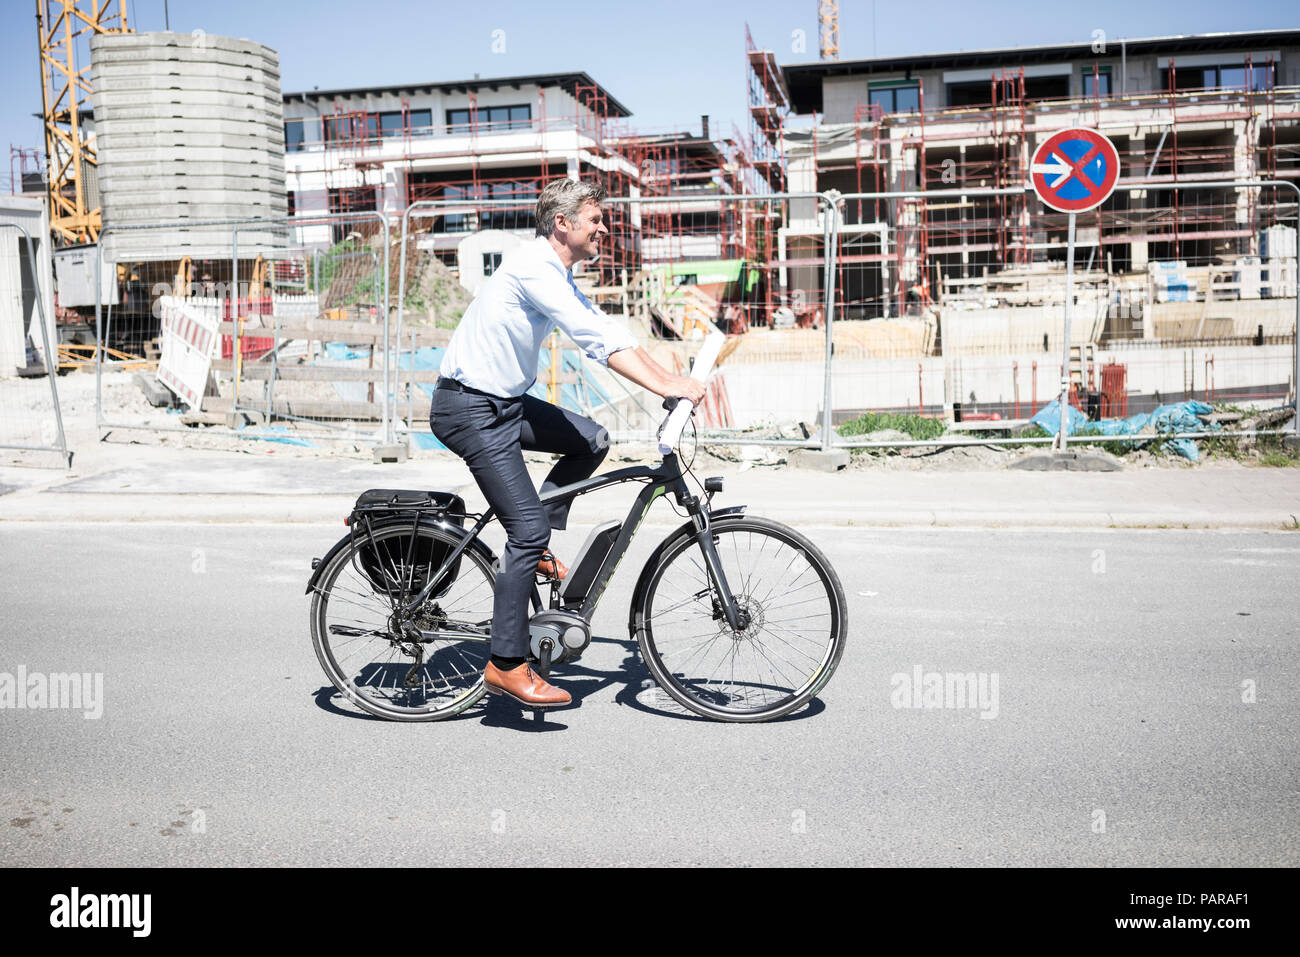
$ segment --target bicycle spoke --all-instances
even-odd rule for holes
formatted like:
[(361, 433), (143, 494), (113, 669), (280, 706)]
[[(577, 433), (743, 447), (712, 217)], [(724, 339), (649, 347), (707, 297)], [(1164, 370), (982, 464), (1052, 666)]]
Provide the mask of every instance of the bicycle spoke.
[(842, 593), (819, 554), (792, 531), (762, 520), (741, 520), (716, 524), (711, 531), (718, 538), (717, 553), (743, 625), (735, 632), (718, 618), (714, 592), (697, 540), (690, 536), (666, 555), (651, 585), (640, 626), (646, 660), (660, 663), (655, 675), (677, 701), (706, 716), (736, 715), (738, 719), (760, 719), (799, 706), (825, 681), (827, 664), (833, 668), (841, 648)]
[(438, 571), (431, 559), (455, 546), (450, 537), (423, 528), (412, 542), (410, 526), (378, 529), (338, 556), (315, 590), (313, 631), (322, 661), (335, 684), (347, 689), (353, 701), (384, 717), (436, 717), (462, 707), (467, 697), (482, 695), (482, 672), (488, 657), (488, 633), (484, 631), (482, 644), (462, 636), (437, 637), (440, 630), (478, 630), (490, 625), (494, 592), (492, 573), (481, 556), (464, 553), (453, 578), (444, 579), (442, 599), (431, 597), (411, 611), (408, 624), (427, 637), (415, 642), (394, 631), (393, 611), (410, 603)]

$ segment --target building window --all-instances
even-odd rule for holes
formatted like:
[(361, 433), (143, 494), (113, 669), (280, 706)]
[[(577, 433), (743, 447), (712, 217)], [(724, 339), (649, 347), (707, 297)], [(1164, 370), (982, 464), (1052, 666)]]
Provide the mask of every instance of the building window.
[(398, 137), (405, 135), (423, 135), (427, 134), (432, 123), (432, 115), (431, 110), (407, 110), (404, 124), (402, 111), (389, 111), (378, 114), (379, 121), (378, 126), (380, 136), (385, 138)]
[[(531, 105), (522, 105), (477, 107), (474, 112), (473, 123), (478, 132), (498, 132), (507, 130), (528, 128), (531, 122)], [(446, 121), (449, 133), (466, 133), (470, 131), (471, 118), (469, 109), (454, 109), (446, 111)]]
[(323, 117), (323, 137), (326, 143), (345, 143), (363, 140), (373, 140), (379, 137), (379, 114), (355, 112)]
[(471, 202), (476, 199), (517, 200), (519, 205), (498, 207), (481, 205), (475, 213), (450, 213), (443, 218), (443, 232), (469, 232), (478, 229), (529, 230), (533, 229), (535, 207), (538, 191), (537, 184), (532, 182), (504, 181), (476, 186), (469, 185), (444, 185), (442, 198), (446, 200)]
[(1109, 97), (1112, 93), (1111, 74), (1112, 69), (1110, 65), (1096, 67), (1095, 72), (1093, 67), (1084, 67), (1082, 77), (1082, 90), (1085, 98)]
[(303, 149), (304, 138), (303, 119), (285, 121), (284, 127), (286, 152), (297, 152)]
[[(1187, 90), (1216, 89), (1246, 91), (1248, 83), (1247, 71), (1244, 62), (1230, 63), (1213, 66), (1180, 67), (1175, 58), (1174, 65), (1176, 89), (1182, 91)], [(1262, 92), (1272, 88), (1273, 76), (1269, 64), (1253, 64), (1249, 78), (1249, 86), (1253, 92)], [(1161, 70), (1161, 85), (1163, 90), (1168, 90), (1170, 71), (1167, 66)]]
[(485, 252), (483, 255), (483, 273), (485, 277), (490, 276), (500, 267), (504, 253), (498, 252)]
[(450, 133), (465, 133), (469, 131), (470, 111), (466, 109), (447, 110), (447, 125)]
[(378, 190), (375, 185), (350, 188), (330, 188), (327, 195), (329, 213), (368, 212), (378, 210)]
[(919, 108), (919, 89), (916, 81), (895, 84), (885, 83), (878, 85), (872, 84), (869, 89), (869, 102), (873, 105), (878, 105), (884, 114), (918, 112)]
[(430, 135), (433, 123), (431, 109), (408, 110), (408, 127), (410, 135)]
[(973, 82), (951, 83), (947, 85), (947, 107), (954, 108), (976, 106), (985, 106), (991, 103), (991, 84), (989, 80)]

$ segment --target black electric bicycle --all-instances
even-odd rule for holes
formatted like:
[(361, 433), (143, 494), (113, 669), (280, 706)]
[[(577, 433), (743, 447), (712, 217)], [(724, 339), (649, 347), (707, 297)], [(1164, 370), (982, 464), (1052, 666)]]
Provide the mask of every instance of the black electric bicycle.
[[(710, 719), (737, 722), (765, 721), (790, 713), (811, 701), (829, 681), (845, 649), (847, 605), (839, 578), (822, 552), (801, 533), (774, 521), (744, 514), (745, 505), (714, 509), (711, 500), (724, 487), (721, 477), (702, 482), (703, 500), (691, 492), (676, 449), (656, 465), (618, 469), (540, 495), (543, 503), (568, 500), (623, 481), (645, 484), (624, 520), (603, 523), (591, 531), (565, 580), (542, 579), (550, 598), (544, 607), (539, 587), (533, 587), (529, 656), (544, 678), (554, 665), (577, 659), (591, 640), (590, 622), (601, 597), (655, 499), (671, 494), (689, 518), (657, 546), (639, 574), (631, 602), (628, 626), (654, 679), (679, 705)], [(322, 668), (345, 697), (370, 714), (398, 721), (428, 721), (451, 717), (474, 705), (486, 692), (482, 674), (488, 662), (497, 558), (479, 536), (495, 512), (467, 513), (462, 498), (447, 492), (375, 489), (362, 493), (347, 521), (351, 532), (314, 563), (309, 586), (313, 643)]]

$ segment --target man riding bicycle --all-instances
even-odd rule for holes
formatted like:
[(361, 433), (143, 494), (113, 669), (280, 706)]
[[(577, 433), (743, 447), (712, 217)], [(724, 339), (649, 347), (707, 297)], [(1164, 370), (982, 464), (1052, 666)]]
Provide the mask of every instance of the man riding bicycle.
[(487, 502), (496, 510), (508, 535), (494, 594), (491, 657), (483, 676), (488, 689), (537, 708), (569, 705), (571, 696), (536, 674), (528, 665), (530, 598), (537, 570), (562, 579), (567, 569), (546, 551), (552, 529), (566, 528), (569, 502), (558, 502), (544, 508), (523, 463), (522, 450), (560, 453), (561, 457), (541, 484), (542, 493), (591, 476), (608, 453), (609, 433), (592, 420), (526, 394), (535, 382), (542, 343), (554, 328), (559, 327), (591, 358), (658, 395), (701, 402), (705, 387), (693, 378), (670, 373), (589, 302), (573, 283), (572, 266), (599, 255), (599, 243), (608, 234), (601, 207), (606, 192), (600, 185), (560, 179), (545, 185), (536, 204), (536, 238), (507, 253), (493, 275), (484, 283), (455, 330), (442, 361), (431, 409), (431, 431), (446, 447), (464, 459)]

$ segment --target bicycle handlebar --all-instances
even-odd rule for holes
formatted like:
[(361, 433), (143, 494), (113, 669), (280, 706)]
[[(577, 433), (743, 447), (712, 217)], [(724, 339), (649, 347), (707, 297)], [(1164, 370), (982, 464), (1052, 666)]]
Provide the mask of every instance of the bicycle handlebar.
[[(661, 432), (658, 445), (660, 454), (667, 455), (672, 452), (693, 409), (693, 403), (683, 398), (678, 400), (669, 415)], [(707, 338), (691, 369), (690, 376), (702, 383), (706, 381), (719, 355), (726, 336), (718, 331)]]

